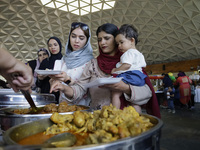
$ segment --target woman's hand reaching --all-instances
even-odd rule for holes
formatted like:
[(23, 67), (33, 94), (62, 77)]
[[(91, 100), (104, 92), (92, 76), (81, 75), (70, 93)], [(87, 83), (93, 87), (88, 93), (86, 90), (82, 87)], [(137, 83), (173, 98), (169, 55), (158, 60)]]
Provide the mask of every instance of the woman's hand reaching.
[(64, 84), (62, 84), (62, 82), (58, 80), (56, 80), (50, 79), (49, 83), (50, 81), (50, 93), (55, 92), (56, 92), (60, 91), (64, 93), (66, 97), (71, 98), (73, 97), (73, 92), (74, 92), (72, 88), (71, 87)]
[(62, 81), (51, 79), (49, 80), (50, 84), (50, 93), (54, 92), (63, 91), (64, 89), (64, 85), (60, 82)]

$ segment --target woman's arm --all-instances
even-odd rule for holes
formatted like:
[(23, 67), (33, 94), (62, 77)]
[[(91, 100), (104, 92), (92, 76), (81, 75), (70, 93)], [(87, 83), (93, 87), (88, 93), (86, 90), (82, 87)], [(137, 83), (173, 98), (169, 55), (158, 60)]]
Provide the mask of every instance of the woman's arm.
[(115, 84), (108, 84), (100, 86), (98, 87), (102, 88), (106, 88), (109, 89), (113, 91), (118, 91), (128, 94), (126, 95), (131, 95), (131, 90), (129, 85), (124, 83), (125, 82), (121, 81)]
[(101, 86), (101, 88), (107, 88), (114, 91), (118, 91), (123, 92), (126, 100), (130, 102), (138, 105), (142, 105), (147, 103), (152, 96), (152, 92), (147, 84), (146, 84), (143, 86), (135, 86), (127, 84), (126, 84), (122, 81), (118, 82), (120, 83), (113, 84), (109, 84)]
[(129, 97), (129, 95), (124, 94), (125, 97), (127, 101), (128, 101), (135, 104), (140, 105), (146, 104), (150, 99), (152, 96), (152, 92), (148, 85), (146, 84), (143, 86), (136, 86), (130, 85), (131, 91), (131, 97)]

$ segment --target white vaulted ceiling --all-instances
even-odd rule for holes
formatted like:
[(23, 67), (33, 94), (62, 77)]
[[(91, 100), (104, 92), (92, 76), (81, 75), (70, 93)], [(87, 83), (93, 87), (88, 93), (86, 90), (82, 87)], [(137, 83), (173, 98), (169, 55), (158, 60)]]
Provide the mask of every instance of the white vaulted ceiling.
[(37, 50), (42, 47), (47, 48), (46, 42), (50, 36), (56, 36), (60, 38), (63, 46), (63, 55), (64, 53), (64, 47), (66, 43), (71, 23), (75, 21), (80, 21), (88, 24), (92, 32), (92, 37), (91, 41), (94, 51), (94, 55), (98, 56), (97, 41), (95, 33), (97, 27), (107, 22), (116, 24), (118, 27), (125, 23), (133, 24), (139, 31), (139, 42), (137, 47), (144, 55), (148, 65), (162, 63), (186, 60), (200, 58), (200, 0), (116, 0), (115, 5), (112, 9), (102, 10), (80, 16), (72, 13), (57, 9), (50, 8), (42, 5), (41, 0), (0, 0), (0, 47), (5, 48), (11, 52), (16, 58), (24, 61), (25, 62), (35, 58)]

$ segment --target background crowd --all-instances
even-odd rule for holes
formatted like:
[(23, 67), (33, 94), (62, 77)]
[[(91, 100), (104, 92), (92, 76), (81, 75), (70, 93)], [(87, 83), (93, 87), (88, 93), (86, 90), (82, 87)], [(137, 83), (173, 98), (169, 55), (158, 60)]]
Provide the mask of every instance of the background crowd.
[[(164, 74), (163, 75), (163, 84), (164, 98), (161, 104), (161, 107), (164, 108), (173, 109), (174, 111), (168, 111), (175, 113), (175, 108), (174, 105), (178, 108), (187, 108), (191, 110), (194, 109), (194, 103), (195, 105), (194, 99), (196, 86), (196, 82), (190, 79), (184, 72), (180, 71), (179, 72), (177, 75), (177, 77), (174, 77), (172, 73)], [(169, 91), (171, 91), (170, 98), (169, 95)], [(173, 96), (171, 95), (172, 93), (173, 95)], [(171, 106), (172, 105), (174, 106)]]

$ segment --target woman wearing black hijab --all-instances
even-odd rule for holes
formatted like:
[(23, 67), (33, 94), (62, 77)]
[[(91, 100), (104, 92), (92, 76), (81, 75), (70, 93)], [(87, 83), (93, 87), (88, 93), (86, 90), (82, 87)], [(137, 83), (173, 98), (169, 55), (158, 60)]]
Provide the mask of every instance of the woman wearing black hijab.
[[(41, 64), (40, 65), (39, 69), (41, 70), (52, 69), (54, 68), (54, 64), (56, 60), (60, 60), (62, 57), (61, 50), (62, 52), (62, 45), (60, 40), (56, 37), (50, 37), (47, 42), (48, 48), (51, 54), (51, 56), (47, 59), (43, 60)], [(47, 76), (43, 75), (38, 75), (37, 86), (40, 87), (41, 91), (41, 93), (49, 93), (50, 89), (50, 85), (49, 80), (51, 79)], [(56, 98), (57, 101), (59, 98), (59, 92), (55, 92), (57, 93), (52, 93), (55, 94)]]

